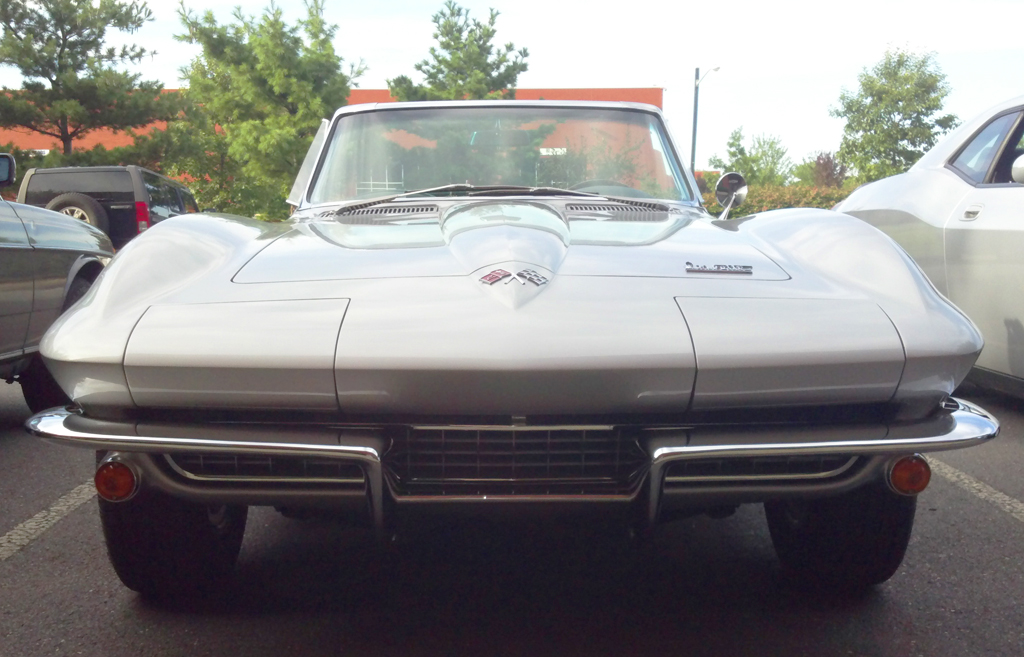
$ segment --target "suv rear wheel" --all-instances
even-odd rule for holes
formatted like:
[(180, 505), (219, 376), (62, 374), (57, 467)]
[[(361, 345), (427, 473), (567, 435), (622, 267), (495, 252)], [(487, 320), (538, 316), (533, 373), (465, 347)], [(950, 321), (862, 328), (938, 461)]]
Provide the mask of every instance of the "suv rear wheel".
[(46, 209), (53, 210), (90, 224), (106, 233), (109, 233), (109, 218), (103, 207), (94, 199), (84, 194), (76, 193), (63, 193), (54, 198), (46, 205)]

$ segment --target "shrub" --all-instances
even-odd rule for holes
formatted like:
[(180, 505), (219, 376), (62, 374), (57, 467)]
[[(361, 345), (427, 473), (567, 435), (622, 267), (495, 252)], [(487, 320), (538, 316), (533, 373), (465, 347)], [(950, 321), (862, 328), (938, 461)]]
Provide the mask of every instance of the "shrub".
[[(849, 188), (819, 187), (800, 185), (788, 186), (750, 186), (746, 200), (742, 205), (729, 215), (734, 218), (771, 210), (793, 207), (804, 207), (829, 209), (848, 196), (851, 191)], [(716, 201), (714, 191), (703, 194), (704, 206), (713, 214), (719, 214), (723, 209)]]

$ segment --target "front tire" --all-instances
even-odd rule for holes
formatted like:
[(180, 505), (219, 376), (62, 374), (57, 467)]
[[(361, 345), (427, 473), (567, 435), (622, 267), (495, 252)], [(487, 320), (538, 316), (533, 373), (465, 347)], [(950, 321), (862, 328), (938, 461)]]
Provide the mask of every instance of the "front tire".
[(155, 490), (144, 489), (134, 498), (125, 502), (114, 503), (100, 500), (100, 516), (110, 560), (119, 578), (125, 586), (148, 597), (164, 599), (177, 599), (189, 596), (217, 595), (228, 587), (241, 546), (247, 517), (247, 506), (224, 506), (213, 508), (177, 499)]
[(50, 374), (40, 356), (36, 354), (32, 359), (27, 368), (18, 375), (23, 397), (31, 412), (35, 414), (50, 408), (64, 406), (72, 402), (71, 401)]
[(897, 495), (880, 482), (838, 496), (812, 500), (782, 500), (766, 502), (764, 506), (772, 541), (784, 571), (800, 583), (850, 591), (863, 590), (886, 581), (896, 572), (903, 560), (912, 530), (917, 498)]

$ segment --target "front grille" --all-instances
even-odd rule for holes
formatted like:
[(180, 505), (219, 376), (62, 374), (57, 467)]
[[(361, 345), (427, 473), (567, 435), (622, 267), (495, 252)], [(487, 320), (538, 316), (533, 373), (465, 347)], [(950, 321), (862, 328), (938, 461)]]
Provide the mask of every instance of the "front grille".
[(211, 453), (181, 453), (165, 456), (173, 471), (192, 480), (248, 482), (326, 483), (352, 485), (362, 485), (364, 481), (363, 469), (357, 464), (334, 459), (246, 454), (239, 455)]
[(396, 493), (401, 496), (549, 496), (553, 495), (626, 496), (634, 493), (647, 468), (649, 459), (632, 436), (625, 431), (613, 428), (409, 428), (394, 435), (392, 447), (385, 457), (386, 471)]
[(822, 455), (818, 456), (789, 456), (698, 459), (677, 461), (668, 467), (665, 480), (666, 485), (694, 483), (720, 482), (724, 483), (743, 482), (818, 480), (838, 477), (850, 471), (856, 464), (859, 458), (846, 455)]

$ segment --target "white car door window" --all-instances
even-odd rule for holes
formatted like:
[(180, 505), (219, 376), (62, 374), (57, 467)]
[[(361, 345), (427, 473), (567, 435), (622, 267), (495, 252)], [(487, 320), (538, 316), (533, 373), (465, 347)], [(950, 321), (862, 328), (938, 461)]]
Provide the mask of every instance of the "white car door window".
[(965, 147), (950, 165), (975, 184), (983, 183), (1008, 134), (1017, 121), (1018, 113), (1012, 113), (998, 117), (991, 122), (972, 140)]
[(996, 184), (1003, 184), (1020, 185), (1012, 179), (1012, 165), (1019, 157), (1024, 156), (1024, 120), (1022, 120), (1003, 149), (994, 168), (990, 182)]

